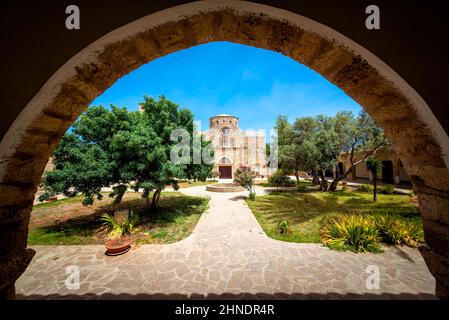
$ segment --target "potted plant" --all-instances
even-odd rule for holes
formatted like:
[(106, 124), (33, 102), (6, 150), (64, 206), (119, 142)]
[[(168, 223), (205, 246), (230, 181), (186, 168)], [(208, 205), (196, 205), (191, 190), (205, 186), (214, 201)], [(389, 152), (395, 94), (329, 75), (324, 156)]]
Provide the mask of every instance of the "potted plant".
[(130, 250), (132, 241), (131, 237), (129, 236), (134, 228), (139, 222), (139, 216), (132, 211), (128, 218), (121, 219), (120, 223), (110, 214), (104, 214), (102, 217), (103, 223), (109, 228), (108, 235), (108, 239), (105, 243), (106, 251), (106, 255), (119, 255), (124, 253)]

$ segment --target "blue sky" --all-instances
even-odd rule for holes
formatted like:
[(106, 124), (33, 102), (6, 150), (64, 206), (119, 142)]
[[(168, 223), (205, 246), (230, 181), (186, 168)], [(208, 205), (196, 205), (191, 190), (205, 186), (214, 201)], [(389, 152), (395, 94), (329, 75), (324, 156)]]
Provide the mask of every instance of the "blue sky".
[(201, 121), (202, 130), (207, 129), (210, 117), (222, 113), (232, 114), (239, 117), (239, 126), (243, 129), (266, 129), (268, 134), (278, 114), (287, 115), (292, 122), (297, 117), (322, 114), (332, 115), (342, 110), (351, 110), (357, 114), (362, 108), (342, 91), (317, 73), (295, 61), (278, 53), (247, 46), (225, 42), (214, 42), (180, 51), (152, 61), (120, 79), (100, 96), (95, 99), (91, 105), (102, 105), (106, 107), (111, 104), (136, 110), (144, 95), (157, 97), (163, 94), (172, 101), (193, 111), (196, 120)]

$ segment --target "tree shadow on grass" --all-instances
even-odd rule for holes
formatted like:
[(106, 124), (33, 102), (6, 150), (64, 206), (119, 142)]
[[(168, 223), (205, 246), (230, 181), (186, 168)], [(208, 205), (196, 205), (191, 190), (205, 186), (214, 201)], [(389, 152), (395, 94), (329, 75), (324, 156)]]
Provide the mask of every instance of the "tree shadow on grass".
[[(182, 194), (168, 195), (162, 194), (160, 199), (159, 206), (154, 209), (147, 209), (145, 198), (124, 199), (119, 206), (120, 209), (129, 209), (137, 213), (140, 218), (140, 225), (145, 229), (152, 227), (165, 227), (170, 225), (180, 218), (187, 218), (192, 215), (197, 214), (201, 214), (206, 208), (209, 200), (205, 198), (187, 196)], [(109, 204), (107, 205), (102, 205), (96, 208), (92, 208), (92, 213), (72, 218), (62, 221), (56, 221), (50, 225), (38, 227), (33, 230), (39, 234), (44, 236), (53, 234), (56, 237), (66, 238), (74, 236), (79, 237), (89, 237), (98, 236), (103, 239), (106, 235), (106, 228), (103, 224), (101, 217), (106, 213), (113, 214), (114, 210), (113, 206)]]
[[(320, 228), (327, 223), (330, 218), (340, 216), (343, 214), (390, 214), (405, 218), (420, 219), (419, 211), (405, 201), (406, 200), (396, 199), (390, 203), (387, 199), (380, 203), (375, 203), (366, 198), (366, 197), (355, 192), (343, 191), (324, 193), (318, 191), (304, 192), (306, 193), (292, 191), (290, 192), (285, 191), (283, 192), (274, 192), (268, 195), (262, 197), (258, 197), (256, 202), (247, 202), (254, 212), (265, 229), (269, 230), (273, 226), (277, 226), (282, 220), (287, 220), (292, 227), (301, 224), (307, 224), (309, 229), (313, 229)], [(309, 223), (313, 219), (317, 220)]]
[[(274, 199), (268, 197), (264, 199), (264, 202), (255, 205), (256, 209), (261, 209), (265, 212), (262, 214), (267, 222), (275, 223), (281, 220), (288, 220), (292, 223), (302, 223), (322, 215), (327, 215), (335, 211), (335, 209), (338, 205), (338, 198), (334, 197), (330, 197), (318, 198), (313, 196), (313, 193), (281, 192), (272, 195), (276, 197), (274, 204), (269, 203)], [(268, 206), (272, 206), (274, 210), (267, 214), (266, 215), (266, 209)]]

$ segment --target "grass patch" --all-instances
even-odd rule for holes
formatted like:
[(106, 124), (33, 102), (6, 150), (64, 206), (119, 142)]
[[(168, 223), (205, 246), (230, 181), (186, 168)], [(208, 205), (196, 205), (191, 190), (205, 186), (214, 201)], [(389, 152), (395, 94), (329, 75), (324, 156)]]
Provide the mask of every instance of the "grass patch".
[[(379, 194), (377, 203), (372, 201), (372, 194), (355, 191), (322, 192), (316, 191), (300, 192), (291, 191), (287, 192), (276, 192), (263, 196), (257, 196), (255, 201), (246, 201), (260, 224), (268, 236), (279, 240), (293, 242), (321, 243), (321, 230), (331, 218), (338, 218), (343, 215), (353, 214), (360, 215), (382, 215), (386, 213), (399, 219), (415, 223), (422, 228), (422, 224), (417, 204), (413, 202), (409, 196), (396, 194), (388, 195)], [(279, 224), (284, 220), (288, 221), (288, 231), (284, 233), (279, 233)]]
[[(105, 213), (112, 213), (110, 202), (106, 196), (102, 201), (97, 201), (91, 206), (82, 206), (80, 197), (75, 198), (63, 199), (49, 203), (43, 203), (47, 206), (36, 205), (31, 216), (28, 238), (28, 245), (48, 245), (103, 244), (106, 238), (106, 229), (101, 220), (101, 216)], [(135, 243), (143, 244), (150, 243), (171, 243), (181, 240), (190, 235), (197, 223), (202, 213), (207, 209), (209, 200), (206, 198), (186, 196), (178, 192), (162, 192), (158, 209), (147, 211), (145, 202), (140, 193), (127, 192), (121, 204), (121, 208), (129, 208), (139, 214), (141, 222), (135, 229), (131, 236)]]
[[(313, 186), (311, 181), (307, 180), (301, 180), (299, 181), (299, 185), (297, 185), (296, 180), (291, 180), (295, 183), (291, 186), (294, 187), (305, 188)], [(265, 187), (272, 187), (276, 188), (277, 186), (271, 183), (270, 183), (266, 180), (261, 180), (257, 181), (257, 179), (254, 184), (258, 186)]]

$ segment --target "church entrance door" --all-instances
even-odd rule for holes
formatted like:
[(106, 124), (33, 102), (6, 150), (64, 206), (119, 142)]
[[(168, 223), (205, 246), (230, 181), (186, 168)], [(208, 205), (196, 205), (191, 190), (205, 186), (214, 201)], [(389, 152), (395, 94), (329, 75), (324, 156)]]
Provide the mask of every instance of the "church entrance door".
[(222, 179), (231, 179), (232, 177), (232, 166), (219, 166), (219, 178)]

